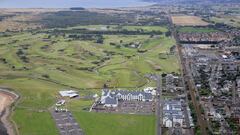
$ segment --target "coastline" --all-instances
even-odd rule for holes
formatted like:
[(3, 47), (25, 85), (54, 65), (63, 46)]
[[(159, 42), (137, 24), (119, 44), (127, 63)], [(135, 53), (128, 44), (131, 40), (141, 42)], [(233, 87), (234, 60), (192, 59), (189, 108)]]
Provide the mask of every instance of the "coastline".
[(14, 124), (10, 118), (12, 111), (13, 104), (16, 102), (19, 97), (20, 96), (6, 88), (0, 88), (0, 120), (0, 126), (2, 130), (1, 131), (3, 135), (16, 135), (18, 134), (16, 130), (16, 128)]

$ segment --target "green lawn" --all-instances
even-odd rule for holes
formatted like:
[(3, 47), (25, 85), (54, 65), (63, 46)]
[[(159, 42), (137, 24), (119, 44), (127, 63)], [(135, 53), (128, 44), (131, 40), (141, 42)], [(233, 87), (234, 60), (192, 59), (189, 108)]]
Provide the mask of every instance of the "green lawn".
[(84, 130), (87, 135), (115, 135), (154, 135), (156, 130), (155, 129), (155, 116), (150, 116), (130, 115), (109, 114), (98, 113), (78, 112), (73, 112), (74, 115), (77, 120), (80, 124), (80, 125)]
[(54, 122), (49, 112), (41, 112), (31, 111), (26, 109), (22, 109), (16, 108), (18, 109), (15, 109), (13, 117), (14, 121), (17, 123), (17, 127), (21, 135), (58, 135), (58, 132)]
[(48, 81), (37, 80), (26, 78), (20, 78), (18, 79), (0, 79), (0, 82), (1, 86), (9, 87), (13, 89), (19, 93), (21, 97), (20, 102), (19, 100), (18, 106), (29, 107), (27, 108), (38, 109), (46, 109), (54, 104), (56, 100), (55, 97), (59, 89), (63, 88), (63, 85), (62, 87), (53, 83), (47, 82)]
[(155, 134), (156, 128), (155, 124), (156, 120), (154, 115), (136, 115), (116, 114), (98, 113), (82, 111), (88, 109), (92, 105), (93, 101), (89, 100), (71, 100), (73, 101), (69, 102), (66, 106), (72, 111), (74, 116), (87, 135), (95, 135), (96, 133), (99, 135), (112, 135), (114, 132), (114, 135), (151, 135)]

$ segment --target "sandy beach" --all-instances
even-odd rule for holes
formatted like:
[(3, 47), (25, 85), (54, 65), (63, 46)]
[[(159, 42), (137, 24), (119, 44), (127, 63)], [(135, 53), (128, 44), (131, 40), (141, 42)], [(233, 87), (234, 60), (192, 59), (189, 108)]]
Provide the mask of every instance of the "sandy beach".
[(0, 89), (0, 107), (1, 121), (6, 129), (7, 130), (7, 134), (10, 135), (15, 135), (14, 127), (10, 121), (9, 122), (9, 118), (8, 116), (10, 115), (11, 111), (11, 107), (10, 107), (12, 103), (16, 100), (18, 96), (15, 94), (4, 89)]

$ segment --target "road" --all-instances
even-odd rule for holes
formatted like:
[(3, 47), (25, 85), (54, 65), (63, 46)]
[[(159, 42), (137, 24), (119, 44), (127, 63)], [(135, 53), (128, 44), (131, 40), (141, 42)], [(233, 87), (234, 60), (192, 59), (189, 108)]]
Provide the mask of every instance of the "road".
[(163, 99), (162, 98), (162, 87), (161, 89), (162, 82), (161, 84), (162, 80), (161, 75), (157, 75), (157, 97), (156, 101), (157, 99), (156, 104), (156, 116), (157, 120), (156, 122), (157, 130), (156, 134), (158, 135), (162, 135), (162, 122), (163, 124), (162, 119), (162, 115), (163, 117), (162, 110), (163, 110), (162, 107), (163, 109), (162, 103)]

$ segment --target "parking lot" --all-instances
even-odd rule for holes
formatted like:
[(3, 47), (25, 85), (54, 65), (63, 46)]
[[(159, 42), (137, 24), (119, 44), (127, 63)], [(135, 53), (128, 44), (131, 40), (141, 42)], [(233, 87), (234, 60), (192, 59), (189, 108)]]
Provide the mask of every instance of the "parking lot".
[(64, 112), (60, 112), (52, 111), (51, 113), (53, 118), (54, 118), (56, 124), (59, 131), (60, 135), (84, 135), (84, 134), (78, 123), (76, 122), (71, 113), (71, 112), (68, 111)]
[(155, 106), (154, 102), (150, 102), (136, 101), (119, 101), (118, 104), (119, 105), (115, 108), (105, 107), (101, 105), (96, 105), (98, 106), (94, 107), (93, 111), (100, 112), (117, 113), (134, 114), (153, 114), (155, 110), (154, 107)]

